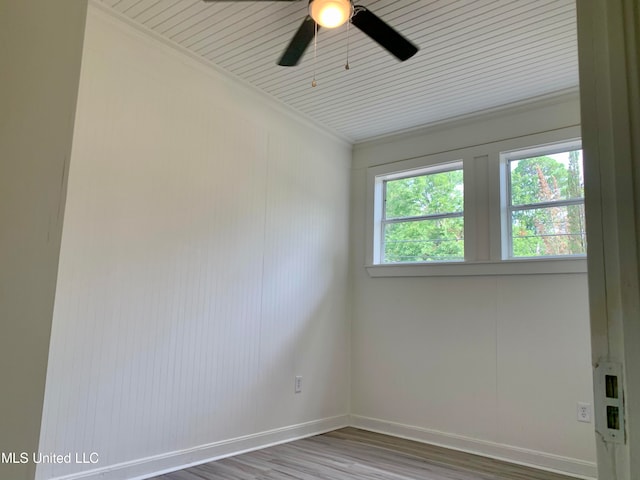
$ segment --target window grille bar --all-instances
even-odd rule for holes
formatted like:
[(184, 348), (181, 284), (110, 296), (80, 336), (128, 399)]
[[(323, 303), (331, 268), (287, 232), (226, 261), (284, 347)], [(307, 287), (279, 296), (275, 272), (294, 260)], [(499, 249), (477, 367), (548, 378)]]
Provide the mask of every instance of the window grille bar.
[(460, 237), (448, 238), (442, 237), (435, 239), (423, 239), (401, 240), (394, 240), (387, 242), (393, 244), (408, 244), (415, 243), (428, 244), (430, 243), (437, 244), (449, 242), (459, 242), (464, 240), (464, 237)]
[(573, 233), (567, 233), (547, 234), (525, 235), (519, 235), (513, 238), (516, 239), (521, 239), (536, 238), (540, 239), (545, 238), (570, 237), (578, 237), (582, 238), (586, 237), (586, 232), (584, 231)]
[(574, 199), (560, 200), (519, 205), (511, 205), (510, 208), (511, 211), (517, 211), (558, 207), (578, 205), (584, 205), (584, 198), (576, 198)]
[(386, 224), (405, 223), (421, 221), (426, 220), (434, 220), (452, 218), (458, 218), (464, 216), (464, 212), (457, 212), (453, 213), (433, 214), (421, 216), (401, 217), (389, 219), (383, 219), (382, 223)]

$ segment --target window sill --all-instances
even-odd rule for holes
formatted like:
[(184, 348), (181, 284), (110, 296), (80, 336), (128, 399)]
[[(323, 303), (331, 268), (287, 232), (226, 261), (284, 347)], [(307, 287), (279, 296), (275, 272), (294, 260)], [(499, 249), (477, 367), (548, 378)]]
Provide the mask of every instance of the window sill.
[(587, 258), (554, 258), (552, 259), (529, 259), (507, 260), (492, 262), (461, 262), (418, 264), (399, 264), (369, 265), (365, 267), (370, 277), (419, 277), (442, 276), (477, 276), (500, 275), (581, 274), (587, 272)]

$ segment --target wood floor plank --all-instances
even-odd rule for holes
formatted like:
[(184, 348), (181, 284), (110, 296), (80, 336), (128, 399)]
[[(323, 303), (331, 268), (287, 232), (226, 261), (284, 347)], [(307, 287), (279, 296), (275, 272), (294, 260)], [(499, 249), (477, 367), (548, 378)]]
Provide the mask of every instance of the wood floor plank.
[(162, 475), (151, 480), (418, 480), (573, 480), (571, 477), (417, 442), (349, 427), (324, 434), (196, 466), (183, 470)]

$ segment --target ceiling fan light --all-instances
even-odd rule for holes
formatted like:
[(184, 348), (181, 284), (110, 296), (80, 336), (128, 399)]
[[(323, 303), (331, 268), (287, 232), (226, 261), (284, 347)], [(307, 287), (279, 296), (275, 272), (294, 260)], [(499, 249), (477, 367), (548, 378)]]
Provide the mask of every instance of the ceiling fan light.
[(343, 24), (349, 20), (352, 12), (351, 0), (312, 0), (309, 6), (310, 14), (316, 23), (321, 26), (327, 28), (334, 28)]

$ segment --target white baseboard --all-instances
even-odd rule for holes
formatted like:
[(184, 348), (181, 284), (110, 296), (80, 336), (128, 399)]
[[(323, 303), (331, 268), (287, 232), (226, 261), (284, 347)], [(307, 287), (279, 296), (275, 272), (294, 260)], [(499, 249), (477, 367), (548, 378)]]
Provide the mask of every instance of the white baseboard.
[(89, 471), (54, 478), (53, 480), (142, 480), (173, 471), (235, 455), (327, 432), (348, 426), (408, 439), (545, 470), (590, 480), (597, 478), (597, 467), (595, 463), (512, 446), (472, 438), (378, 419), (355, 415), (342, 415), (280, 428), (182, 450), (113, 465)]
[(419, 427), (401, 424), (378, 419), (354, 415), (350, 415), (350, 425), (361, 429), (408, 439), (501, 460), (512, 463), (523, 465), (589, 480), (597, 478), (597, 468), (596, 463), (581, 460), (513, 446), (496, 443)]
[(196, 465), (243, 453), (335, 430), (349, 425), (349, 415), (344, 415), (332, 417), (276, 429), (199, 446), (192, 448), (140, 459), (113, 465), (106, 467), (55, 478), (51, 480), (141, 480)]

